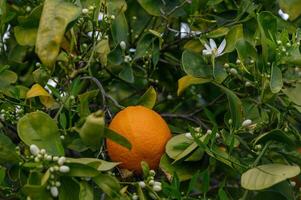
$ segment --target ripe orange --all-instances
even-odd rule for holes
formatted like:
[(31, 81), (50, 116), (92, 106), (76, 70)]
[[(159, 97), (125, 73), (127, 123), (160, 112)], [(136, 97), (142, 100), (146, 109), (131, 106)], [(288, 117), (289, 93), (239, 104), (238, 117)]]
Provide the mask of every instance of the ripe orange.
[(166, 123), (160, 115), (154, 111), (145, 107), (141, 106), (129, 106), (123, 110), (118, 113), (113, 119), (109, 126), (110, 129), (120, 134), (126, 138), (130, 141), (133, 149), (129, 150), (122, 146), (108, 139), (106, 141), (109, 156), (111, 160), (117, 162), (121, 162), (120, 167), (133, 171), (137, 173), (141, 173), (141, 161), (147, 162), (151, 169), (155, 169), (159, 166), (160, 159), (163, 154), (165, 150), (165, 146), (167, 142), (171, 137), (171, 133)]

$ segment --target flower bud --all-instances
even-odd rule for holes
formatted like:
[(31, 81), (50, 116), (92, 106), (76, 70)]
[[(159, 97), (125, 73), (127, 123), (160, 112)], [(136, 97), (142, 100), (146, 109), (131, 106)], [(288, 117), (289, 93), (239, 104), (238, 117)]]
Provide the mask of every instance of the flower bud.
[(62, 156), (62, 157), (59, 158), (57, 163), (60, 165), (63, 165), (66, 160), (66, 158)]
[(161, 191), (162, 189), (163, 188), (159, 185), (154, 185), (153, 188), (154, 191), (157, 192)]
[(248, 119), (247, 119), (243, 121), (242, 124), (243, 127), (247, 127), (251, 125), (252, 124), (252, 120)]
[(138, 183), (141, 188), (144, 188), (146, 185), (144, 181), (141, 181)]
[(59, 193), (58, 188), (54, 186), (53, 185), (50, 189), (50, 192), (53, 197), (57, 197)]
[(68, 166), (62, 165), (64, 166), (60, 166), (59, 171), (62, 173), (67, 173), (71, 170), (70, 169)]
[(90, 11), (88, 9), (84, 8), (83, 10), (82, 8), (82, 13), (85, 14), (86, 14)]
[(125, 50), (126, 49), (126, 45), (125, 41), (121, 41), (120, 44), (121, 49)]
[(185, 132), (185, 137), (189, 139), (193, 139), (193, 138), (191, 134), (192, 133), (187, 132), (186, 134)]
[(35, 144), (31, 144), (33, 145), (30, 145), (30, 150), (31, 154), (37, 156), (35, 155), (39, 155), (37, 154), (41, 151), (40, 150)]

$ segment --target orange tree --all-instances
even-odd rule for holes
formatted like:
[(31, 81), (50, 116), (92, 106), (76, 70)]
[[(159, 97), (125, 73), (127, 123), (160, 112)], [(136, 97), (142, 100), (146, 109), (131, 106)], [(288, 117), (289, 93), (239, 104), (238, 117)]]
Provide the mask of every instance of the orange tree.
[[(255, 199), (299, 199), (298, 176), (300, 172), (301, 156), (297, 150), (300, 146), (301, 98), (300, 44), (301, 34), (301, 2), (295, 0), (116, 0), (0, 0), (0, 199), (61, 199), (83, 200), (104, 199)], [(136, 155), (135, 166), (141, 173), (134, 173), (125, 162)], [(146, 112), (123, 111), (127, 106), (145, 106)], [(117, 115), (115, 122), (108, 126), (119, 111), (125, 115)], [(108, 154), (107, 143), (111, 148)]]

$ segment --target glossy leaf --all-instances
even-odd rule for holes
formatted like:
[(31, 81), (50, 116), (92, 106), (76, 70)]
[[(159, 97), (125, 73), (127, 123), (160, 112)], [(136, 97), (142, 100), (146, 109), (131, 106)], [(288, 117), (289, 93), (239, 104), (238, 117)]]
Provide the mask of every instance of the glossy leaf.
[(79, 198), (79, 200), (89, 200), (94, 199), (94, 196), (93, 187), (86, 182), (85, 181), (81, 181), (79, 185), (80, 185)]
[(106, 128), (105, 129), (105, 137), (115, 142), (128, 149), (131, 149), (132, 145), (131, 144), (126, 138), (110, 129)]
[(34, 46), (36, 42), (37, 32), (37, 28), (25, 28), (20, 26), (16, 26), (14, 29), (14, 33), (17, 41), (20, 45), (27, 46)]
[(111, 162), (104, 160), (93, 158), (67, 158), (67, 162), (70, 163), (75, 163), (80, 164), (87, 165), (94, 168), (99, 171), (107, 171), (112, 169), (121, 163), (115, 162)]
[(272, 64), (271, 73), (270, 88), (273, 93), (277, 93), (280, 92), (283, 86), (282, 73), (281, 71), (277, 66), (273, 65)]
[(199, 168), (198, 164), (194, 164), (190, 162), (185, 162), (172, 164), (173, 160), (169, 158), (168, 157), (165, 153), (161, 158), (160, 163), (160, 167), (163, 171), (165, 173), (169, 176), (172, 176), (175, 172), (181, 181), (185, 181), (191, 179), (194, 174), (199, 170)]
[(16, 147), (13, 143), (4, 133), (0, 132), (0, 164), (15, 163), (16, 165), (19, 161), (20, 160), (19, 157), (16, 152), (15, 147)]
[(134, 76), (132, 67), (128, 64), (125, 64), (123, 67), (122, 71), (119, 73), (119, 77), (123, 80), (130, 83), (133, 83), (135, 79)]
[(245, 189), (252, 190), (262, 190), (270, 187), (285, 180), (293, 177), (298, 175), (300, 173), (300, 169), (299, 166), (293, 166), (281, 164), (267, 164), (265, 165), (261, 165), (253, 168), (249, 170), (242, 174), (241, 180), (241, 184)]
[(45, 113), (40, 111), (29, 113), (22, 117), (19, 121), (17, 126), (18, 134), (21, 139), (24, 143), (28, 145), (35, 144), (40, 148), (44, 148), (49, 154), (56, 155), (64, 155), (64, 149), (62, 145), (59, 133), (58, 128), (55, 122), (50, 116)]
[(182, 63), (183, 69), (187, 75), (193, 76), (194, 77), (211, 78), (212, 70), (212, 68), (206, 64), (201, 55), (196, 53), (191, 52), (187, 50), (185, 50), (182, 55)]
[(180, 96), (186, 88), (187, 88), (192, 85), (197, 84), (202, 84), (210, 82), (210, 79), (201, 78), (197, 78), (189, 75), (185, 75), (187, 76), (184, 76), (178, 80), (178, 86), (177, 95)]
[(148, 108), (152, 109), (155, 105), (157, 97), (157, 94), (154, 88), (151, 86), (139, 99), (137, 105), (141, 105)]
[(16, 73), (12, 71), (8, 70), (5, 70), (0, 72), (0, 89), (4, 89), (9, 86), (9, 85), (14, 83), (16, 82), (18, 77)]
[(158, 0), (138, 0), (139, 3), (150, 15), (159, 16), (161, 15), (160, 8), (161, 4), (162, 6), (162, 1)]
[(224, 52), (231, 52), (235, 49), (236, 43), (238, 40), (242, 39), (244, 35), (243, 32), (243, 28), (242, 24), (238, 24), (240, 25), (236, 25), (232, 27), (226, 36), (226, 38), (225, 38), (227, 42), (226, 48), (225, 48)]
[(255, 138), (254, 143), (255, 144), (261, 143), (265, 143), (269, 141), (276, 141), (281, 143), (285, 143), (289, 145), (295, 145), (294, 142), (293, 138), (290, 138), (286, 133), (279, 129), (275, 129), (273, 130), (272, 130), (262, 134)]
[(99, 56), (100, 61), (102, 65), (106, 66), (107, 64), (107, 57), (110, 52), (109, 42), (108, 39), (104, 39), (97, 43), (97, 44), (95, 48), (95, 50)]
[(167, 143), (165, 149), (166, 154), (171, 158), (174, 159), (174, 163), (175, 162), (182, 159), (186, 157), (185, 161), (197, 161), (201, 159), (203, 155), (204, 151), (200, 149), (198, 149), (198, 145), (192, 140), (194, 139), (189, 139), (184, 135), (186, 134), (180, 134), (171, 138)]
[(288, 96), (289, 100), (297, 105), (296, 107), (299, 111), (300, 113), (301, 111), (301, 85), (300, 83), (295, 85), (297, 86), (295, 87), (290, 87), (283, 89), (283, 92)]
[(99, 174), (99, 175), (93, 178), (93, 181), (99, 186), (102, 191), (106, 193), (109, 197), (113, 198), (117, 198), (116, 199), (121, 196), (119, 192), (119, 191), (121, 188), (121, 187), (117, 179), (116, 178), (111, 176), (107, 174)]
[(120, 13), (112, 23), (111, 27), (113, 40), (114, 40), (115, 44), (119, 44), (121, 41), (125, 41), (123, 42), (128, 43), (128, 26), (126, 18), (124, 14), (125, 13)]
[(37, 34), (36, 47), (36, 52), (43, 64), (49, 67), (52, 67), (59, 53), (61, 41), (62, 41), (67, 25), (78, 17), (80, 13), (80, 9), (73, 4), (62, 0), (45, 0), (44, 5)]

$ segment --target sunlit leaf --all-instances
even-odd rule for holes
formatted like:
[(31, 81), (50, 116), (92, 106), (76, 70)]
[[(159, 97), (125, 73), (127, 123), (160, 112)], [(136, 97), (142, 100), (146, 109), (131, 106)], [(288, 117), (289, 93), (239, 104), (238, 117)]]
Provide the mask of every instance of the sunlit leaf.
[(141, 105), (148, 108), (152, 109), (154, 106), (156, 102), (157, 96), (157, 94), (154, 88), (151, 86), (139, 99), (137, 105)]

